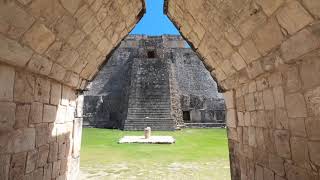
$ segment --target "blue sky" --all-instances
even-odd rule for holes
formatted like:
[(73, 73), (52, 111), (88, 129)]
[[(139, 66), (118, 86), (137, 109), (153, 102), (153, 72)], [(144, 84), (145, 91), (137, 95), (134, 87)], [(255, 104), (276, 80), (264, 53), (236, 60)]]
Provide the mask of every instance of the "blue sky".
[(146, 0), (146, 6), (147, 4), (146, 13), (144, 16), (139, 22), (130, 34), (140, 34), (153, 35), (174, 34), (179, 34), (178, 30), (175, 27), (165, 14), (163, 14), (163, 6), (164, 0)]

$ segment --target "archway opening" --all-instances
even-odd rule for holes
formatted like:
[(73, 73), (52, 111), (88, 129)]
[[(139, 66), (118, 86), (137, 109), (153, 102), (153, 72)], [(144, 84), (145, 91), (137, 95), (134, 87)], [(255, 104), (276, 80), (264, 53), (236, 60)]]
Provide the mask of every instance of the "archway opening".
[[(171, 23), (163, 14), (163, 2), (147, 1), (147, 13), (133, 31), (123, 40), (91, 82), (84, 93), (84, 128), (81, 165), (82, 175), (85, 179), (91, 176), (103, 178), (117, 176), (121, 178), (129, 178), (135, 176), (139, 179), (156, 177), (160, 179), (181, 178), (205, 178), (230, 179), (229, 160), (225, 124), (225, 105), (223, 97), (218, 91), (217, 84), (196, 53), (190, 48)], [(130, 145), (116, 144), (123, 135), (142, 135), (145, 127), (151, 127), (153, 135), (171, 135), (176, 139), (176, 143), (171, 145), (128, 144)], [(160, 14), (162, 18), (153, 16), (147, 17), (149, 12)], [(113, 159), (102, 154), (114, 154)], [(162, 22), (167, 21), (158, 25), (154, 22)], [(160, 27), (167, 31), (159, 30)]]

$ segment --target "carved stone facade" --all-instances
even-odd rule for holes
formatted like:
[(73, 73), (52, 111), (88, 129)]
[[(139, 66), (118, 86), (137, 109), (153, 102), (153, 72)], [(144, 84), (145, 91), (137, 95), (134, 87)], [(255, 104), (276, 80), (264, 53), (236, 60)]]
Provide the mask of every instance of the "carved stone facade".
[(186, 123), (194, 126), (198, 125), (213, 126), (223, 126), (225, 121), (224, 113), (225, 109), (224, 101), (221, 94), (218, 93), (217, 86), (215, 82), (195, 53), (189, 48), (185, 48), (185, 41), (179, 36), (149, 36), (133, 35), (127, 37), (109, 59), (93, 81), (89, 85), (84, 97), (84, 125), (92, 127), (117, 128), (128, 130), (143, 130), (147, 125), (156, 130), (171, 130), (185, 125), (183, 118), (183, 113), (185, 118)]

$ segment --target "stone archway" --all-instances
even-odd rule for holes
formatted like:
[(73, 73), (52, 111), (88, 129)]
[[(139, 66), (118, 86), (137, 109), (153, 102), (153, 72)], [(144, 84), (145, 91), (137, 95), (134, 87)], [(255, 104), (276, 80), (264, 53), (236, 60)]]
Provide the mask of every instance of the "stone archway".
[(232, 179), (243, 179), (269, 180), (280, 179), (319, 179), (320, 161), (319, 157), (320, 147), (319, 134), (316, 130), (320, 128), (319, 113), (320, 80), (317, 78), (320, 74), (320, 29), (319, 19), (320, 5), (318, 1), (307, 0), (297, 1), (269, 0), (214, 1), (202, 0), (194, 1), (174, 0), (166, 0), (165, 7), (165, 12), (195, 50), (200, 54), (212, 75), (216, 76), (222, 87), (227, 91), (225, 95), (228, 112), (227, 117), (228, 132)]

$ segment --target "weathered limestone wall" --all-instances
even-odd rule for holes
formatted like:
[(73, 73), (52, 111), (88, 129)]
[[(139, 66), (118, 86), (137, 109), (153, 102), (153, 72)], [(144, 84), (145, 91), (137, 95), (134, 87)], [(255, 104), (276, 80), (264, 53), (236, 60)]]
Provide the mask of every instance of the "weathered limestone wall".
[(210, 73), (206, 69), (203, 63), (199, 58), (195, 52), (190, 48), (181, 48), (179, 49), (174, 49), (168, 54), (172, 55), (172, 64), (174, 71), (178, 89), (177, 93), (179, 97), (180, 109), (179, 107), (180, 114), (183, 111), (188, 111), (190, 114), (190, 121), (185, 123), (194, 123), (192, 124), (186, 124), (184, 125), (196, 127), (203, 126), (203, 127), (216, 126), (225, 126), (225, 103), (222, 94), (218, 92), (217, 83), (213, 79)]
[(227, 118), (229, 145), (232, 173), (232, 180), (295, 180), (306, 179), (310, 180), (319, 179), (320, 161), (319, 111), (320, 85), (320, 22), (320, 1), (316, 0), (239, 0), (235, 1), (201, 0), (194, 1), (182, 0), (167, 0), (165, 5), (167, 14), (185, 37), (203, 58), (204, 62), (211, 73), (216, 76), (221, 86), (227, 91), (225, 95), (228, 112)]
[(82, 105), (83, 96), (76, 96), (76, 89), (81, 89), (85, 87), (86, 81), (92, 78), (107, 55), (134, 26), (144, 13), (144, 3), (140, 0), (121, 1), (117, 0), (110, 1), (98, 0), (85, 1), (81, 0), (10, 0), (8, 1), (0, 1), (0, 176), (0, 180), (15, 179), (76, 179), (79, 168), (79, 154), (81, 139), (82, 117)]

